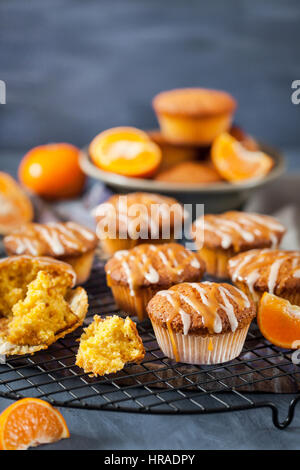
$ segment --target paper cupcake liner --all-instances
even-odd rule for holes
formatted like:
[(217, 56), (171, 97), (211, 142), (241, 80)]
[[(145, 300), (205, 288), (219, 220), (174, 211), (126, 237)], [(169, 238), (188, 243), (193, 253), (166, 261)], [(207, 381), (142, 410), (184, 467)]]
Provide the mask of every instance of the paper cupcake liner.
[[(189, 334), (185, 335), (178, 333), (173, 333), (174, 340), (178, 354), (179, 362), (191, 364), (203, 364), (201, 365), (217, 364), (227, 362), (239, 356), (242, 350), (250, 324), (245, 327), (232, 332), (203, 337)], [(166, 356), (172, 359), (176, 359), (169, 331), (158, 324), (153, 323), (153, 326), (157, 341), (161, 349)]]
[(119, 308), (125, 312), (130, 315), (137, 316), (140, 321), (148, 317), (146, 309), (147, 305), (151, 299), (161, 288), (147, 287), (140, 289), (136, 291), (134, 296), (131, 295), (129, 287), (125, 286), (120, 286), (110, 285), (115, 300)]

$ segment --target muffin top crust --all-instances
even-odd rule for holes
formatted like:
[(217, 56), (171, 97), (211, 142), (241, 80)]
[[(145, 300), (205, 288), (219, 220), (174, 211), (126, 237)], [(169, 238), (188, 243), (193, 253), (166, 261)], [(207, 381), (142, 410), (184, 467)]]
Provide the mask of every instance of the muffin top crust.
[(25, 254), (35, 256), (51, 256), (59, 258), (67, 256), (78, 255), (85, 253), (96, 248), (98, 241), (95, 233), (88, 229), (74, 222), (52, 223), (45, 224), (31, 223), (22, 226), (4, 238), (4, 245), (8, 254), (20, 255)]
[[(260, 214), (235, 211), (230, 211), (219, 215), (207, 214), (198, 218), (193, 224), (193, 234), (195, 241), (199, 244), (203, 241), (203, 246), (212, 249), (221, 248), (225, 250), (232, 249), (236, 252), (253, 248), (276, 248), (279, 244), (285, 232), (285, 227), (278, 221), (272, 217)], [(204, 233), (204, 240), (201, 238)]]
[(161, 326), (166, 328), (170, 328), (177, 333), (201, 335), (216, 334), (234, 331), (247, 325), (255, 316), (256, 312), (254, 304), (243, 292), (231, 285), (224, 283), (203, 282), (201, 283), (182, 283), (174, 286), (167, 290), (158, 292), (150, 301), (147, 307), (147, 311), (151, 321), (157, 323)]
[(272, 294), (280, 295), (281, 291), (293, 291), (300, 288), (300, 251), (270, 250), (266, 249), (262, 250), (256, 249), (242, 253), (230, 259), (228, 265), (230, 276), (233, 282), (241, 282), (246, 284), (252, 294), (254, 290), (263, 291), (267, 291)]
[(201, 88), (182, 88), (162, 92), (155, 96), (152, 102), (154, 110), (158, 113), (169, 115), (195, 117), (209, 117), (217, 115), (221, 115), (235, 110), (237, 106), (235, 99), (231, 95), (225, 91)]
[(69, 279), (69, 286), (74, 288), (76, 281), (76, 274), (73, 269), (69, 264), (59, 260), (48, 257), (36, 257), (28, 255), (23, 255), (19, 256), (11, 256), (0, 259), (0, 279), (10, 273), (11, 278), (15, 277), (20, 279), (20, 282), (24, 280), (28, 272), (36, 273), (40, 271), (47, 271), (47, 272), (57, 276), (62, 276)]
[(139, 245), (129, 250), (123, 250), (116, 253), (105, 265), (105, 269), (110, 283), (129, 286), (131, 295), (135, 295), (135, 289), (141, 287), (157, 286), (162, 287), (168, 287), (173, 284), (185, 281), (199, 281), (204, 273), (205, 267), (204, 263), (197, 253), (191, 252), (180, 245), (175, 243), (157, 245), (145, 244)]
[[(95, 208), (92, 213), (98, 223), (105, 223), (112, 228), (114, 222), (117, 234), (129, 234), (130, 238), (136, 239), (139, 238), (152, 238), (158, 236), (163, 226), (168, 226), (171, 228), (181, 227), (185, 217), (184, 210), (182, 206), (176, 199), (152, 193), (135, 192), (124, 195), (114, 195), (105, 202)], [(101, 230), (101, 235), (105, 238), (104, 227), (103, 225), (103, 234)]]

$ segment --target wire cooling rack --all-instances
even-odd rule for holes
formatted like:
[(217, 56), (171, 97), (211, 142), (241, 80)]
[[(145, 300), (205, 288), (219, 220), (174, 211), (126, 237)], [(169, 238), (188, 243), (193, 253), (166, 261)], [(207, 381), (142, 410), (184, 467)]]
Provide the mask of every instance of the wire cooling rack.
[[(280, 350), (268, 343), (261, 335), (255, 324), (251, 328), (242, 353), (240, 357), (226, 364), (207, 366), (193, 366), (173, 362), (163, 355), (158, 346), (149, 319), (137, 325), (146, 350), (146, 356), (140, 365), (129, 364), (119, 373), (102, 377), (92, 378), (81, 369), (75, 366), (75, 358), (78, 347), (78, 340), (82, 332), (82, 327), (54, 344), (47, 350), (31, 355), (7, 358), (7, 363), (0, 365), (0, 396), (16, 400), (25, 397), (35, 397), (43, 399), (56, 406), (97, 410), (111, 410), (133, 412), (163, 414), (203, 414), (234, 411), (265, 407), (271, 409), (273, 422), (276, 427), (282, 429), (289, 425), (293, 418), (296, 405), (299, 399), (300, 367), (291, 361), (291, 351)], [(106, 315), (117, 313), (121, 315), (115, 304), (110, 291), (105, 282), (104, 262), (97, 258), (89, 281), (85, 286), (88, 293), (90, 306), (85, 326), (92, 320), (94, 314)], [(265, 400), (266, 392), (291, 393), (291, 399), (286, 418), (281, 423), (277, 407), (273, 402)]]

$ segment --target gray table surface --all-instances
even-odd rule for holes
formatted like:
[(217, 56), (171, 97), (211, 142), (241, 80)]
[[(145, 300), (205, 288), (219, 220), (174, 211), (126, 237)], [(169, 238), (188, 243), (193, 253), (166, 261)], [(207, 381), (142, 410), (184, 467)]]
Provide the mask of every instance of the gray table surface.
[[(160, 90), (181, 86), (206, 86), (228, 89), (240, 101), (236, 120), (260, 139), (282, 148), (287, 155), (288, 171), (300, 170), (300, 140), (299, 136), (300, 108), (290, 102), (292, 80), (300, 79), (299, 40), (300, 5), (298, 0), (226, 0), (189, 0), (87, 0), (83, 2), (75, 0), (2, 0), (0, 4), (0, 78), (7, 84), (7, 104), (0, 107), (0, 169), (15, 174), (19, 158), (32, 146), (50, 141), (67, 141), (82, 146), (101, 130), (116, 125), (134, 125), (146, 129), (157, 125), (150, 106), (151, 98)], [(300, 409), (296, 413), (292, 426), (283, 432), (273, 428), (269, 409), (204, 416), (152, 416), (62, 409), (71, 432), (71, 439), (43, 448), (62, 449), (299, 449)], [(287, 411), (288, 396), (271, 396), (272, 400), (280, 406), (283, 420)], [(0, 399), (0, 411), (11, 402)]]

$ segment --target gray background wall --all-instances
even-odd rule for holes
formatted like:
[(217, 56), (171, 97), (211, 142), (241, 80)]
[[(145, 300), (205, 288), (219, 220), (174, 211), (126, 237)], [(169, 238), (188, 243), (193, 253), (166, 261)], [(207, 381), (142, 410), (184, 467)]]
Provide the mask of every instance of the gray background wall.
[(133, 125), (146, 128), (156, 126), (156, 121), (150, 105), (153, 95), (163, 89), (185, 86), (203, 86), (223, 88), (233, 93), (239, 101), (237, 120), (252, 133), (276, 145), (293, 147), (300, 144), (299, 130), (300, 106), (291, 105), (291, 82), (300, 77), (300, 27), (300, 0), (145, 0), (1, 0), (0, 5), (0, 78), (7, 82), (7, 104), (0, 107), (0, 148), (20, 148), (20, 153), (34, 145), (51, 141), (68, 141), (82, 146), (102, 129), (117, 125)]

